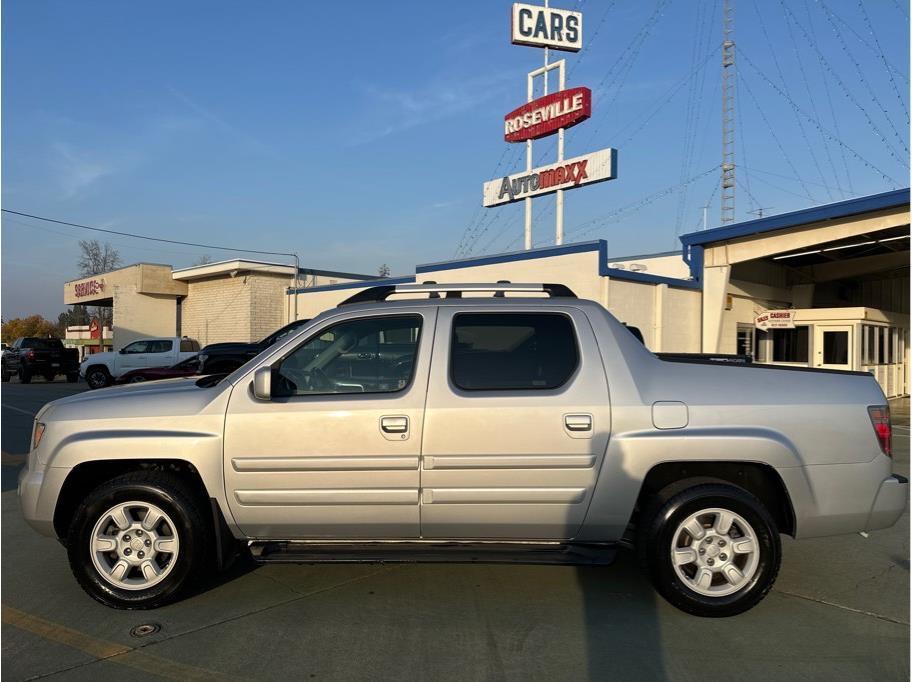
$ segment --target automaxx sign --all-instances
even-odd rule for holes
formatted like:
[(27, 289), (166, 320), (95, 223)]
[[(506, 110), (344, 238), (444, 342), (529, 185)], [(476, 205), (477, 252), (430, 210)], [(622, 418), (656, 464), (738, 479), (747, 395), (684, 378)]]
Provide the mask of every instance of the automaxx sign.
[(616, 150), (610, 148), (533, 169), (531, 172), (523, 172), (485, 183), (483, 194), (483, 206), (489, 207), (512, 202), (527, 198), (613, 179), (616, 177)]

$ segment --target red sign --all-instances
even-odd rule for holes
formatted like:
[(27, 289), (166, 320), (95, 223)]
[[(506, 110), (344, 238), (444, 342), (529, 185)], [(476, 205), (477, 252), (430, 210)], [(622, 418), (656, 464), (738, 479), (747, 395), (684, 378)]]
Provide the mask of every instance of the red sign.
[(93, 318), (90, 322), (89, 329), (91, 339), (96, 339), (100, 338), (100, 331), (99, 324), (97, 319)]
[(105, 283), (103, 279), (97, 280), (92, 279), (88, 281), (75, 284), (74, 291), (76, 297), (82, 297), (101, 294), (105, 288)]
[(591, 90), (585, 87), (577, 87), (546, 95), (523, 105), (505, 116), (505, 142), (519, 142), (531, 139), (537, 139), (556, 132), (561, 128), (569, 128), (591, 117)]

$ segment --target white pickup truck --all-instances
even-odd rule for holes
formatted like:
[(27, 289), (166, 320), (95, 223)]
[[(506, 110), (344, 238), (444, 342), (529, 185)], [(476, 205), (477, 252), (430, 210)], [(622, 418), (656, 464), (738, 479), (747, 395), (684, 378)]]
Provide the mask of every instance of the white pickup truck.
[(116, 352), (105, 352), (88, 355), (80, 365), (79, 372), (91, 389), (103, 388), (112, 384), (114, 380), (129, 371), (144, 368), (170, 366), (193, 356), (199, 352), (200, 346), (197, 341), (186, 337), (166, 337), (164, 338), (149, 338), (137, 340), (127, 345)]

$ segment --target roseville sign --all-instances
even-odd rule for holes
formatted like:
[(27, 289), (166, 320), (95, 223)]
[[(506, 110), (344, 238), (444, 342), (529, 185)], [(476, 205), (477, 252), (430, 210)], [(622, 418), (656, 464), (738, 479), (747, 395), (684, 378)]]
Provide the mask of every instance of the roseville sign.
[(509, 203), (544, 194), (613, 179), (616, 175), (617, 150), (609, 148), (592, 153), (561, 161), (557, 164), (537, 168), (485, 183), (483, 189), (483, 206), (488, 207)]
[(74, 292), (76, 297), (82, 297), (101, 294), (105, 288), (105, 283), (104, 279), (94, 279), (83, 282), (79, 282), (74, 285)]
[(758, 315), (755, 319), (755, 327), (762, 330), (769, 329), (774, 329), (795, 328), (795, 310), (771, 310)]
[(582, 13), (514, 2), (512, 9), (511, 42), (515, 44), (555, 49), (576, 52), (582, 48)]
[(585, 87), (577, 87), (556, 92), (539, 98), (525, 104), (505, 116), (505, 130), (504, 139), (508, 142), (519, 142), (531, 139), (537, 139), (553, 133), (562, 128), (568, 128), (591, 117), (591, 91)]

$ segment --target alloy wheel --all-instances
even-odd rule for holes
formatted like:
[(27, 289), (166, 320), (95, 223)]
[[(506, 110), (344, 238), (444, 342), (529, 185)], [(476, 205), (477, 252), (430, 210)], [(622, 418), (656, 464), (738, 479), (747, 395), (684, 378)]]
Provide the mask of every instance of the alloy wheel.
[(165, 579), (175, 566), (180, 548), (179, 540), (174, 522), (161, 508), (149, 502), (133, 501), (119, 504), (106, 511), (97, 521), (89, 538), (90, 552), (94, 566), (104, 580), (116, 587), (128, 590), (142, 590), (153, 586)]

